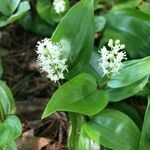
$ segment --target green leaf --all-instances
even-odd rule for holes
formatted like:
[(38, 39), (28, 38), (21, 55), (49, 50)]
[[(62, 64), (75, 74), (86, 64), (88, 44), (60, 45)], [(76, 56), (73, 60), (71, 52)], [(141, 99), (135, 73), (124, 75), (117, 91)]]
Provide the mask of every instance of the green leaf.
[(81, 129), (80, 135), (79, 138), (78, 149), (76, 150), (100, 150), (101, 148), (101, 146), (89, 137), (85, 130), (84, 125)]
[(134, 95), (142, 90), (143, 90), (144, 87), (148, 81), (148, 77), (146, 77), (134, 83), (124, 87), (116, 88), (112, 88), (108, 89), (108, 93), (110, 98), (109, 97), (109, 101), (116, 102), (116, 101), (120, 101), (129, 97), (133, 95)]
[(110, 106), (113, 106), (110, 108), (118, 110), (124, 113), (130, 117), (136, 124), (139, 128), (140, 130), (142, 126), (142, 121), (141, 117), (135, 108), (128, 104), (129, 103), (121, 102), (117, 102), (119, 103), (114, 103)]
[[(18, 20), (19, 24), (21, 24), (21, 25), (25, 30), (29, 30), (31, 28), (33, 20), (32, 19), (30, 11), (29, 13), (28, 11), (25, 15)], [(36, 18), (36, 16), (33, 17)], [(37, 23), (37, 25), (38, 25), (38, 24)], [(43, 31), (43, 30), (42, 29), (42, 31)]]
[(65, 0), (65, 5), (66, 3), (65, 7), (65, 9), (66, 7), (65, 12), (58, 14), (56, 13), (52, 4), (53, 3), (48, 0), (37, 0), (37, 3), (36, 8), (38, 13), (41, 18), (51, 25), (54, 25), (56, 21), (57, 22), (61, 20), (61, 19), (64, 15), (68, 9), (69, 8), (69, 4), (68, 0)]
[(35, 33), (38, 34), (46, 36), (50, 36), (54, 30), (55, 27), (50, 26), (50, 25), (43, 20), (37, 15), (36, 16), (32, 18), (30, 12), (27, 12), (25, 16), (22, 17), (19, 21), (19, 22), (23, 27), (24, 29), (29, 30), (30, 30)]
[(139, 9), (143, 12), (148, 14), (149, 16), (150, 14), (150, 3), (148, 2), (143, 2), (142, 5), (139, 6)]
[(140, 143), (139, 150), (149, 150), (150, 144), (150, 97), (148, 97), (148, 101), (147, 108), (145, 114), (144, 121), (142, 129), (141, 138)]
[(102, 78), (103, 74), (102, 70), (99, 66), (99, 64), (98, 60), (100, 57), (100, 56), (97, 52), (93, 51), (92, 54), (91, 58), (90, 59), (89, 64), (88, 62), (86, 66), (83, 70), (83, 72), (88, 73), (86, 74), (90, 74), (95, 77), (98, 81)]
[(46, 36), (50, 36), (54, 30), (54, 27), (51, 26), (45, 22), (37, 15), (34, 19), (33, 17), (33, 20), (30, 30), (38, 34)]
[(123, 42), (126, 46), (125, 50), (126, 50), (130, 58), (139, 58), (143, 57), (148, 56), (150, 55), (149, 45), (150, 37), (150, 15), (148, 15), (144, 13), (139, 10), (133, 9), (121, 9), (119, 10), (110, 11), (106, 17), (107, 23), (102, 41), (101, 42), (101, 48), (111, 37), (113, 40), (120, 39), (122, 44)]
[(98, 32), (102, 31), (104, 29), (106, 22), (106, 21), (105, 17), (101, 16), (95, 16), (95, 31)]
[(3, 107), (1, 103), (0, 104), (0, 123), (4, 121), (5, 119), (5, 115)]
[(69, 145), (69, 149), (74, 150), (99, 150), (100, 148), (100, 146), (91, 139), (86, 133), (84, 127), (84, 125), (86, 121), (85, 116), (81, 115), (82, 114), (73, 113), (69, 113), (70, 118), (71, 122), (71, 134), (70, 134), (68, 143)]
[(106, 92), (102, 90), (98, 90), (97, 87), (96, 81), (94, 77), (90, 75), (86, 74), (81, 74), (69, 81), (63, 85), (56, 91), (47, 105), (45, 109), (42, 118), (46, 117), (50, 115), (56, 111), (64, 111), (75, 112), (87, 115), (93, 115), (97, 113), (103, 109), (107, 105), (108, 101), (108, 99), (107, 92)]
[(23, 16), (30, 8), (29, 2), (25, 1), (23, 2), (21, 2), (18, 8), (16, 13), (10, 16), (9, 18), (5, 17), (1, 16), (3, 17), (0, 17), (0, 27), (6, 26), (7, 25), (17, 20)]
[(129, 8), (134, 8), (138, 6), (141, 2), (141, 0), (118, 0), (117, 4), (116, 2), (112, 9), (116, 9)]
[(136, 150), (139, 148), (140, 132), (138, 128), (135, 124), (128, 116), (121, 112), (116, 110), (110, 109), (105, 109), (98, 114), (90, 118), (92, 119), (85, 125), (85, 129), (88, 135), (94, 140), (98, 143), (104, 146), (113, 150)]
[(52, 37), (52, 41), (61, 43), (63, 47), (64, 55), (67, 57), (68, 61), (69, 71), (69, 75), (71, 78), (80, 73), (89, 61), (91, 54), (93, 46), (94, 38), (94, 21), (93, 4), (93, 0), (83, 0), (79, 2), (76, 5), (71, 8), (61, 21), (57, 27)]
[(38, 13), (40, 17), (48, 23), (52, 25), (54, 25), (53, 18), (52, 20), (51, 13), (53, 6), (49, 0), (37, 0), (37, 3), (36, 8)]
[[(150, 73), (150, 56), (148, 57), (146, 57), (142, 59), (140, 59), (137, 61), (133, 60), (133, 64), (129, 65), (129, 64), (124, 66), (124, 68), (119, 71), (119, 73), (113, 76), (112, 76), (110, 81), (108, 81), (108, 86), (112, 88), (117, 88), (126, 86), (136, 82), (149, 75)], [(134, 63), (135, 62), (137, 63)]]
[(21, 124), (19, 120), (16, 116), (12, 115), (13, 116), (8, 116), (4, 122), (0, 124), (0, 147), (14, 140), (21, 135), (22, 129)]
[(16, 109), (13, 97), (11, 91), (7, 85), (2, 81), (0, 79), (0, 102), (3, 107), (3, 108), (5, 115), (7, 114), (11, 114), (16, 112)]
[(0, 58), (0, 79), (2, 77), (3, 71), (2, 63), (1, 56)]
[(13, 141), (11, 142), (6, 144), (1, 147), (0, 146), (0, 150), (17, 150), (17, 147), (15, 142)]
[(8, 16), (12, 14), (17, 8), (20, 2), (20, 0), (0, 0), (0, 12), (4, 14), (6, 16)]

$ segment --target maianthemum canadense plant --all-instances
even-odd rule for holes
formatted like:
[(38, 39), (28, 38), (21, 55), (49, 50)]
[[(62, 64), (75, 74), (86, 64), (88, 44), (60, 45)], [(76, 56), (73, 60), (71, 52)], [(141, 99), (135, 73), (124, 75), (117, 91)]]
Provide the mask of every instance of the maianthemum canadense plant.
[[(100, 45), (101, 49), (94, 48), (94, 35), (97, 28), (95, 29), (93, 0), (82, 0), (71, 8), (63, 18), (52, 35), (51, 39), (47, 38), (38, 42), (37, 46), (38, 62), (41, 67), (41, 71), (47, 73), (47, 77), (60, 85), (59, 80), (66, 78), (67, 82), (60, 86), (53, 95), (47, 105), (43, 113), (42, 118), (47, 117), (57, 111), (63, 111), (68, 112), (71, 124), (71, 130), (68, 139), (68, 147), (72, 150), (97, 150), (101, 149), (110, 150), (148, 150), (150, 145), (149, 137), (150, 139), (150, 99), (148, 96), (150, 93), (149, 81), (150, 69), (150, 54), (148, 42), (150, 40), (149, 36), (150, 16), (139, 10), (123, 7), (125, 5), (119, 5), (112, 9), (103, 19), (105, 18), (106, 24)], [(140, 92), (141, 90), (147, 98), (147, 108), (145, 114), (144, 120), (142, 123), (140, 116), (134, 108), (123, 100)]]
[[(0, 28), (10, 24), (18, 20), (23, 27), (39, 34), (50, 35), (57, 23), (61, 21), (50, 39), (45, 39), (37, 44), (38, 61), (41, 66), (41, 71), (47, 72), (47, 77), (60, 85), (59, 80), (66, 79), (66, 83), (59, 87), (52, 97), (43, 114), (43, 118), (48, 116), (57, 111), (64, 111), (69, 113), (72, 129), (68, 139), (68, 145), (70, 149), (85, 150), (91, 149), (136, 150), (149, 150), (150, 144), (149, 140), (150, 136), (150, 131), (149, 126), (150, 118), (149, 111), (150, 111), (148, 94), (150, 93), (149, 87), (150, 61), (149, 41), (150, 39), (150, 20), (149, 5), (148, 1), (134, 0), (121, 1), (105, 0), (82, 0), (69, 10), (69, 12), (65, 15), (69, 8), (69, 0), (36, 0), (34, 14), (29, 13), (31, 1), (25, 0), (0, 0)], [(0, 58), (0, 150), (16, 149), (14, 141), (21, 133), (21, 124), (17, 117), (14, 115), (16, 110), (13, 97), (10, 89), (2, 79), (2, 63)], [(136, 110), (132, 106), (125, 102), (125, 99), (135, 95), (137, 96), (142, 95), (148, 99), (144, 120), (143, 122)], [(95, 32), (102, 32), (102, 38), (99, 44), (100, 49), (94, 46), (94, 36)], [(104, 9), (105, 15), (93, 14), (94, 10), (100, 9)], [(103, 3), (113, 6), (111, 10), (107, 12)]]
[[(4, 81), (0, 80), (0, 150), (7, 150), (11, 149), (12, 150), (16, 150), (17, 148), (15, 143), (14, 140), (20, 136), (22, 131), (22, 127), (20, 121), (16, 115), (15, 116), (16, 110), (16, 108), (13, 96), (12, 95), (10, 88), (6, 85)], [(2, 73), (3, 71), (1, 59), (0, 57), (0, 78), (2, 77)]]

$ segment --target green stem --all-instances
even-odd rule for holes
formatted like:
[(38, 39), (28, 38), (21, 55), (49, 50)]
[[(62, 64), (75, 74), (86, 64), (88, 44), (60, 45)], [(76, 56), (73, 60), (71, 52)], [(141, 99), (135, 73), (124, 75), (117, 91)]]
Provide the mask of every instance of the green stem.
[(107, 85), (107, 83), (109, 80), (110, 79), (108, 75), (104, 75), (100, 80), (98, 84), (98, 88), (101, 89), (105, 89)]

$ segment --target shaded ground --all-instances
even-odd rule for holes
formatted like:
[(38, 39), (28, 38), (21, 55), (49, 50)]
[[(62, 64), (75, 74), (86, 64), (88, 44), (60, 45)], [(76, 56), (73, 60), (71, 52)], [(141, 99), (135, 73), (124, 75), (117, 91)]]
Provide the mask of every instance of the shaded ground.
[(44, 74), (41, 75), (38, 70), (39, 70), (38, 66), (36, 63), (36, 54), (35, 52), (36, 48), (35, 46), (37, 41), (43, 37), (38, 37), (38, 36), (24, 30), (18, 25), (12, 25), (2, 30), (3, 37), (0, 42), (0, 53), (2, 56), (4, 71), (3, 80), (6, 81), (9, 86), (12, 90), (16, 103), (18, 111), (18, 115), (22, 122), (23, 130), (23, 134), (22, 139), (19, 139), (18, 144), (21, 150), (25, 149), (26, 150), (30, 149), (33, 150), (39, 150), (37, 149), (48, 150), (67, 149), (66, 144), (68, 125), (67, 117), (65, 113), (56, 113), (48, 119), (41, 120), (41, 115), (43, 111), (46, 104), (53, 93), (57, 89), (57, 85), (47, 79)]

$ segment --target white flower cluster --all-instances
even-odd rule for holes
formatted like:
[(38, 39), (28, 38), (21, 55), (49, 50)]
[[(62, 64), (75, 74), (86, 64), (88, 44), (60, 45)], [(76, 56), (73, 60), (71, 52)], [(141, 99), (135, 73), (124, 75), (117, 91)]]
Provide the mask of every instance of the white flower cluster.
[(120, 62), (124, 59), (127, 59), (126, 54), (127, 53), (122, 50), (126, 47), (125, 46), (124, 44), (120, 44), (120, 40), (116, 40), (115, 43), (111, 38), (108, 43), (108, 48), (109, 46), (110, 50), (106, 50), (108, 49), (104, 46), (103, 47), (99, 52), (101, 53), (101, 58), (99, 60), (99, 65), (102, 69), (103, 71), (103, 75), (107, 75), (111, 74), (113, 75), (117, 73), (118, 73), (118, 72), (122, 67), (122, 62)]
[(64, 12), (66, 8), (66, 4), (64, 0), (54, 0), (53, 3), (54, 8), (57, 14), (63, 13)]
[(38, 57), (37, 59), (38, 63), (41, 67), (41, 71), (47, 73), (47, 77), (51, 79), (51, 80), (55, 82), (59, 80), (60, 79), (64, 79), (64, 73), (65, 69), (68, 72), (66, 63), (67, 59), (62, 56), (62, 49), (60, 44), (58, 43), (53, 43), (50, 39), (46, 38), (42, 40), (37, 42), (37, 51)]

